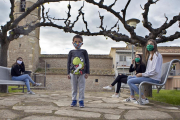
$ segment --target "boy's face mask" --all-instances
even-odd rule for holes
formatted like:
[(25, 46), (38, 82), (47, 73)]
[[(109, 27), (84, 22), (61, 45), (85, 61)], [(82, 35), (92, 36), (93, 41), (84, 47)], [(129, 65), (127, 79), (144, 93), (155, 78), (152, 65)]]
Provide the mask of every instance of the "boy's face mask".
[(74, 42), (73, 44), (76, 49), (80, 49), (83, 43), (76, 43)]
[(138, 58), (135, 58), (135, 62), (140, 62), (140, 58), (136, 57)]
[(18, 60), (17, 61), (17, 62), (19, 65), (22, 64), (22, 61)]
[(154, 46), (150, 44), (149, 43), (146, 47), (148, 51), (153, 51), (154, 50)]

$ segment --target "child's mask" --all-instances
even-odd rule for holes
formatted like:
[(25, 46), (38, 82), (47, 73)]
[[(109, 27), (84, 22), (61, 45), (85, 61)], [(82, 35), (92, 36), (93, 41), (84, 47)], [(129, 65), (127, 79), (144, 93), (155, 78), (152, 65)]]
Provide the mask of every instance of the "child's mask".
[(137, 62), (140, 62), (140, 58), (135, 58), (136, 63)]
[(154, 46), (150, 44), (146, 46), (147, 50), (149, 51), (153, 51), (154, 50)]
[(76, 44), (78, 43), (73, 43), (74, 47), (78, 49), (80, 49), (80, 47), (81, 47), (83, 43), (80, 43)]

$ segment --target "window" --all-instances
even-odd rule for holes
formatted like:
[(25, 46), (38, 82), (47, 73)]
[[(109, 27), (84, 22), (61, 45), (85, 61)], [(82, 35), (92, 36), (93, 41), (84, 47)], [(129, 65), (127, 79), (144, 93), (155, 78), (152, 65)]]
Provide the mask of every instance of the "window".
[(126, 61), (126, 56), (124, 56), (120, 55), (120, 57), (119, 61)]
[(20, 12), (25, 12), (26, 5), (26, 1), (25, 0), (21, 0), (20, 7)]

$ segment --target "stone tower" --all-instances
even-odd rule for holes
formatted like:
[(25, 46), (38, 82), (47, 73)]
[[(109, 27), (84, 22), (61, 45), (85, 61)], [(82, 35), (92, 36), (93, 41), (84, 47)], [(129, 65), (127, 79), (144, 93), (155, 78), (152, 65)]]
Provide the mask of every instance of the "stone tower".
[[(9, 46), (8, 53), (8, 67), (11, 67), (14, 62), (16, 61), (17, 57), (22, 57), (25, 64), (25, 66), (26, 70), (31, 71), (35, 71), (37, 67), (39, 60), (40, 53), (39, 38), (40, 28), (38, 28), (33, 31), (27, 36), (22, 36), (21, 34), (21, 37), (11, 42)], [(25, 12), (26, 9), (34, 4), (37, 0), (15, 0), (14, 17), (15, 18), (16, 18)], [(25, 18), (21, 21), (20, 20), (19, 26), (22, 26), (28, 23), (30, 23), (35, 20), (37, 20), (40, 16), (40, 8), (38, 8), (33, 11)]]

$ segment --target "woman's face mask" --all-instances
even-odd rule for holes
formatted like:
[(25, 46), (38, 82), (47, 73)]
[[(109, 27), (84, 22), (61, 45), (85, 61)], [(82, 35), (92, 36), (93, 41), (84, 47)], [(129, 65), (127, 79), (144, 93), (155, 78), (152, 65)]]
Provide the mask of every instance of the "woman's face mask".
[(146, 47), (148, 51), (153, 51), (154, 50), (154, 46), (150, 44), (149, 43)]
[(22, 64), (22, 61), (18, 60), (17, 61), (18, 64)]
[(140, 58), (136, 57), (138, 58), (135, 58), (135, 62), (140, 62)]
[(74, 42), (73, 44), (76, 49), (80, 49), (83, 43), (76, 43)]

